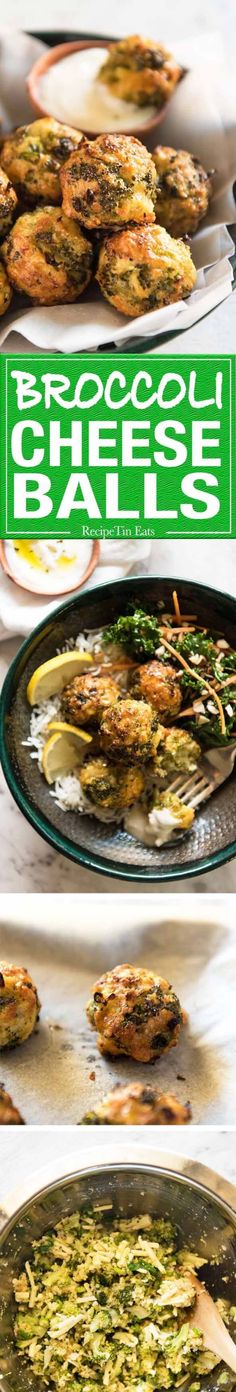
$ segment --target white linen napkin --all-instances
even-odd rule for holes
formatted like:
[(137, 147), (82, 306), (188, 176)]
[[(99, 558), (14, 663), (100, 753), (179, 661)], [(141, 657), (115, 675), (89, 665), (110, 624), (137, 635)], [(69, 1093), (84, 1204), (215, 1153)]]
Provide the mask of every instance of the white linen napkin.
[[(17, 585), (2, 571), (0, 575), (0, 641), (17, 634), (27, 637), (35, 626), (44, 620), (65, 599), (72, 597), (68, 595), (55, 596), (49, 600), (42, 596), (35, 595)], [(148, 540), (130, 540), (118, 541), (113, 539), (109, 541), (101, 541), (99, 561), (97, 566), (86, 585), (86, 590), (102, 583), (111, 583), (116, 580), (125, 577), (129, 572), (141, 574), (146, 571), (151, 544)], [(80, 545), (82, 549), (85, 544), (82, 540)]]

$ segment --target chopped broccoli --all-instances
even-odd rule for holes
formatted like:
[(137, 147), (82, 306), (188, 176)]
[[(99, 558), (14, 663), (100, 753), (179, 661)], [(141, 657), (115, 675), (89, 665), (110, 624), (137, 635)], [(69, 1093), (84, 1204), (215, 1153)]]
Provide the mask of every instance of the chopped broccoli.
[(18, 1309), (15, 1327), (15, 1339), (20, 1357), (44, 1387), (57, 1392), (101, 1392), (102, 1388), (118, 1392), (150, 1392), (154, 1389), (176, 1389), (188, 1378), (197, 1392), (199, 1373), (215, 1367), (216, 1357), (204, 1350), (202, 1334), (188, 1321), (195, 1297), (186, 1262), (190, 1257), (193, 1271), (200, 1261), (196, 1255), (179, 1251), (177, 1234), (168, 1220), (153, 1218), (146, 1214), (125, 1218), (84, 1212), (65, 1217), (49, 1235), (47, 1270), (41, 1267), (41, 1254), (45, 1264), (45, 1236), (34, 1244), (31, 1271), (36, 1287), (36, 1309), (24, 1310), (25, 1284), (31, 1299), (31, 1287), (28, 1268), (15, 1281), (14, 1286)]

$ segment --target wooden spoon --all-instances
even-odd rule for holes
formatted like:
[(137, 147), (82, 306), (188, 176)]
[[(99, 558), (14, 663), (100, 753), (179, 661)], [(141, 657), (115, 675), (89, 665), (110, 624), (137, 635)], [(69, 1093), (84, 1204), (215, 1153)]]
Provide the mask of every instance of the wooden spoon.
[(190, 1318), (190, 1324), (200, 1330), (203, 1336), (204, 1347), (214, 1353), (219, 1359), (223, 1361), (236, 1373), (236, 1346), (227, 1329), (214, 1301), (204, 1286), (195, 1275), (191, 1275), (196, 1296), (195, 1306)]

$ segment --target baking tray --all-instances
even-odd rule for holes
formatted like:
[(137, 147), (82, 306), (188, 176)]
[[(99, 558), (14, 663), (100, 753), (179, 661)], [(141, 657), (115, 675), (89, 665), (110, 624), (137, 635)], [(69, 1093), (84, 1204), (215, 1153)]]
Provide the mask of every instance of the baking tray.
[[(160, 1090), (173, 1091), (181, 1102), (191, 1100), (193, 1124), (232, 1125), (234, 1114), (236, 1053), (235, 1034), (236, 943), (232, 909), (209, 910), (202, 895), (188, 913), (186, 908), (165, 907), (159, 896), (153, 896), (152, 904), (138, 903), (138, 895), (122, 901), (122, 915), (120, 901), (111, 895), (99, 896), (91, 901), (85, 896), (64, 896), (60, 912), (57, 897), (47, 896), (34, 907), (34, 895), (24, 914), (15, 904), (14, 913), (0, 928), (0, 958), (28, 967), (38, 988), (42, 1009), (36, 1033), (23, 1046), (1, 1052), (0, 1076), (27, 1123), (33, 1125), (53, 1124), (72, 1125), (80, 1122), (85, 1112), (94, 1108), (103, 1095), (118, 1082), (134, 1081), (156, 1084)], [(93, 983), (101, 973), (123, 961), (148, 967), (171, 982), (188, 1014), (188, 1025), (182, 1030), (179, 1046), (153, 1065), (139, 1065), (127, 1059), (107, 1059), (97, 1051), (96, 1035), (87, 1022), (85, 1008)]]

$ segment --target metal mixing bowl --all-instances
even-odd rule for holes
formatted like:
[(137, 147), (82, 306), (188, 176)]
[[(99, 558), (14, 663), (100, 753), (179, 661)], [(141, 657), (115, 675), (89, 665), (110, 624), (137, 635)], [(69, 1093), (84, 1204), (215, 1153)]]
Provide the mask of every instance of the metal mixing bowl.
[(172, 592), (177, 589), (182, 612), (197, 613), (200, 624), (220, 633), (236, 648), (236, 604), (232, 597), (194, 582), (148, 576), (128, 579), (100, 586), (78, 595), (58, 608), (34, 630), (18, 653), (9, 670), (3, 687), (0, 714), (0, 745), (3, 769), (12, 794), (24, 814), (35, 828), (53, 847), (79, 863), (104, 873), (130, 880), (156, 881), (177, 879), (217, 867), (236, 853), (236, 773), (199, 810), (190, 834), (158, 849), (143, 846), (113, 822), (105, 823), (89, 816), (80, 816), (71, 811), (66, 812), (57, 805), (45, 780), (40, 774), (36, 761), (31, 760), (25, 742), (29, 733), (30, 713), (26, 698), (27, 683), (36, 667), (56, 654), (68, 638), (76, 638), (79, 632), (108, 625), (121, 614), (127, 613), (131, 601), (156, 613), (158, 602), (163, 601), (167, 612), (172, 608)]
[[(170, 1218), (178, 1229), (181, 1243), (198, 1252), (205, 1259), (201, 1274), (213, 1296), (227, 1296), (234, 1304), (236, 1300), (236, 1228), (235, 1193), (234, 1188), (201, 1166), (162, 1155), (160, 1165), (132, 1163), (93, 1168), (69, 1175), (44, 1188), (18, 1210), (4, 1228), (0, 1240), (0, 1358), (1, 1392), (43, 1392), (43, 1383), (34, 1378), (14, 1349), (13, 1341), (14, 1303), (11, 1283), (31, 1254), (32, 1242), (61, 1219), (77, 1209), (109, 1204), (114, 1212), (126, 1216), (146, 1212)], [(219, 1367), (212, 1374), (202, 1380), (203, 1392), (219, 1392)], [(233, 1375), (229, 1375), (227, 1387), (232, 1388), (234, 1382)]]

